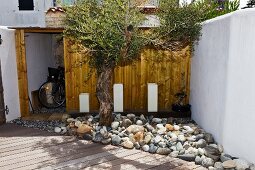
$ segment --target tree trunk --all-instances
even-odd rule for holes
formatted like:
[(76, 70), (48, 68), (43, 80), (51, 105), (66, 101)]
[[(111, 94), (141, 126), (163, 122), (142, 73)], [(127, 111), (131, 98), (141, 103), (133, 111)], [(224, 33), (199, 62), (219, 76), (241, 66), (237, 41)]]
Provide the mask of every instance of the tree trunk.
[(109, 67), (103, 67), (100, 72), (98, 72), (97, 86), (96, 89), (97, 97), (99, 101), (100, 105), (99, 113), (100, 115), (100, 125), (109, 126), (111, 125), (113, 119), (112, 114), (113, 109), (112, 98), (110, 90), (111, 90), (112, 80), (113, 68)]

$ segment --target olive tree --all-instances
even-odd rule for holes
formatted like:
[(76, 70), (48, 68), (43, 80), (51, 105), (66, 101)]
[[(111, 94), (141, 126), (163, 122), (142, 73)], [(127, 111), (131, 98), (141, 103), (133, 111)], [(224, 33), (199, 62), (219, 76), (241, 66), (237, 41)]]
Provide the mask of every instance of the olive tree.
[(143, 15), (136, 6), (137, 6), (134, 1), (128, 0), (77, 0), (74, 5), (66, 8), (66, 27), (63, 35), (71, 40), (79, 43), (89, 51), (90, 55), (89, 63), (97, 70), (97, 80), (96, 93), (100, 106), (99, 110), (100, 118), (100, 124), (108, 126), (112, 123), (112, 113), (113, 109), (111, 92), (112, 80), (114, 68), (124, 62), (131, 62), (138, 57), (138, 55), (145, 42), (142, 31), (138, 29), (138, 27), (144, 19)]

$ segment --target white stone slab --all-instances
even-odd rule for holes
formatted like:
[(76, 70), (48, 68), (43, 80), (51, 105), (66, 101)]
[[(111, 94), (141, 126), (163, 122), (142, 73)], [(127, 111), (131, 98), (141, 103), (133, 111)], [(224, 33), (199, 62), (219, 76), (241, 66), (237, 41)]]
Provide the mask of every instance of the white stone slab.
[(113, 89), (114, 108), (114, 112), (123, 112), (123, 99), (124, 101), (123, 95), (124, 97), (123, 92), (123, 84), (114, 84)]
[(157, 112), (158, 110), (158, 85), (155, 83), (148, 83), (148, 112)]
[(80, 110), (78, 111), (83, 112), (89, 112), (89, 93), (81, 93), (79, 96), (79, 108)]

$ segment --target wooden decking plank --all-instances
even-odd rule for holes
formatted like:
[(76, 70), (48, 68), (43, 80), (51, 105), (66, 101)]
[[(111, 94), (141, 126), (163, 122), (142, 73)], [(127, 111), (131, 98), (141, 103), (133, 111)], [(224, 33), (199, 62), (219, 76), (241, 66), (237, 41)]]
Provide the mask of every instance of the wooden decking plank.
[(147, 153), (142, 157), (142, 156), (139, 158), (131, 158), (131, 159), (126, 161), (121, 164), (117, 165), (115, 165), (112, 167), (111, 168), (112, 170), (125, 169), (136, 169), (143, 168), (146, 163), (156, 159), (156, 157), (160, 157), (161, 158), (165, 156), (159, 155), (154, 155)]
[(140, 151), (138, 151), (132, 150), (131, 152), (127, 152), (127, 150), (122, 148), (121, 148), (116, 151), (105, 152), (93, 155), (86, 158), (82, 160), (77, 160), (69, 161), (69, 163), (63, 166), (59, 167), (59, 166), (54, 169), (65, 169), (63, 170), (70, 169), (82, 169), (84, 168), (93, 166), (102, 163), (118, 159), (119, 157), (123, 157), (127, 156), (131, 154), (135, 154)]
[(117, 166), (121, 164), (129, 161), (133, 161), (133, 160), (141, 158), (146, 156), (146, 154), (143, 154), (142, 151), (132, 149), (134, 150), (128, 150), (124, 153), (113, 155), (114, 159), (109, 159), (106, 161), (100, 163), (100, 162), (92, 166), (93, 165), (88, 165), (90, 166), (84, 169), (107, 169), (112, 169), (113, 166)]
[(49, 159), (51, 159), (51, 157), (56, 158), (57, 156), (61, 157), (62, 156), (66, 156), (66, 154), (77, 154), (81, 153), (87, 149), (92, 148), (98, 147), (98, 145), (96, 144), (85, 144), (82, 148), (79, 144), (79, 147), (73, 147), (76, 145), (70, 145), (70, 147), (68, 148), (56, 147), (56, 150), (45, 148), (45, 152), (39, 153), (35, 155), (34, 154), (30, 154), (29, 156), (24, 157), (20, 157), (14, 160), (11, 160), (0, 162), (0, 167), (6, 166), (8, 165), (17, 164), (20, 162), (25, 164), (25, 162), (27, 162), (26, 165), (43, 162)]
[(59, 154), (49, 155), (51, 156), (37, 157), (36, 159), (30, 160), (25, 161), (16, 163), (15, 166), (8, 166), (8, 168), (17, 169), (35, 169), (42, 168), (49, 165), (53, 165), (70, 160), (81, 158), (95, 154), (101, 151), (102, 152), (106, 151), (104, 150), (109, 150), (116, 149), (116, 147), (109, 145), (105, 146), (103, 145), (99, 145), (93, 148), (91, 147), (84, 149), (80, 149), (76, 150), (77, 152), (74, 151), (72, 154), (68, 155), (66, 155), (66, 153), (61, 155)]
[[(17, 141), (24, 140), (24, 138), (28, 137), (26, 136), (19, 137), (15, 136), (10, 136), (12, 137), (0, 137), (0, 143), (3, 144), (8, 144), (12, 142), (13, 141)], [(31, 132), (29, 137), (45, 136), (57, 136), (59, 135), (55, 135), (53, 132), (51, 135), (47, 132), (45, 131), (37, 130), (32, 132)]]
[(42, 133), (45, 132), (45, 136), (47, 132), (50, 136), (51, 135), (58, 135), (59, 137), (59, 134), (53, 133), (49, 133), (51, 132), (44, 131), (37, 129), (25, 127), (19, 125), (8, 123), (6, 124), (5, 124), (1, 126), (0, 127), (0, 137), (14, 137), (12, 136), (21, 137), (31, 137), (30, 133), (41, 131)]
[(58, 138), (63, 138), (61, 137), (56, 137), (49, 136), (47, 137), (24, 137), (23, 140), (17, 141), (10, 143), (1, 145), (3, 144), (0, 141), (1, 146), (0, 144), (0, 150), (5, 148), (14, 147), (25, 144), (26, 145), (30, 143), (40, 142), (40, 141), (44, 140), (48, 140), (48, 139), (52, 140)]
[(23, 148), (44, 146), (45, 147), (55, 145), (61, 143), (72, 141), (76, 140), (75, 137), (46, 137), (42, 139), (36, 142), (37, 141), (32, 142), (34, 141), (28, 141), (28, 143), (23, 143), (19, 145), (15, 145), (15, 144), (10, 147), (1, 149), (0, 152), (0, 153), (7, 152), (15, 150), (23, 149)]
[[(19, 151), (15, 153), (17, 154), (14, 154), (6, 156), (2, 156), (2, 154), (0, 154), (0, 162), (14, 160), (12, 159), (25, 158), (29, 158), (29, 156), (33, 155), (37, 155), (41, 153), (44, 153), (46, 149), (49, 150), (55, 150), (59, 148), (59, 147), (63, 148), (67, 147), (71, 145), (73, 146), (73, 149), (78, 149), (82, 147), (77, 144), (77, 145), (74, 144), (78, 142), (77, 141), (66, 143), (64, 143), (58, 144), (53, 146), (45, 147), (30, 148), (26, 148), (26, 149), (31, 149), (29, 150), (30, 151), (26, 150), (26, 152), (25, 152), (21, 150), (17, 150)], [(84, 145), (90, 144), (91, 145), (97, 145), (91, 142), (86, 142), (86, 144), (84, 140)]]

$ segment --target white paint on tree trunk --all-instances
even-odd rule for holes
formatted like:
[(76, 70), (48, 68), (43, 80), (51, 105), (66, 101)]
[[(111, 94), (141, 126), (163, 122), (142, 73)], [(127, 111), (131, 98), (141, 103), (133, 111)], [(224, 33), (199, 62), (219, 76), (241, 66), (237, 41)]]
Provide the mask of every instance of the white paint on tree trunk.
[(148, 83), (148, 112), (157, 112), (158, 110), (158, 85), (155, 83)]
[(114, 112), (123, 112), (123, 84), (114, 84), (113, 89), (114, 106)]
[(83, 112), (89, 112), (89, 93), (81, 93), (79, 96), (79, 108), (80, 110), (78, 111)]

